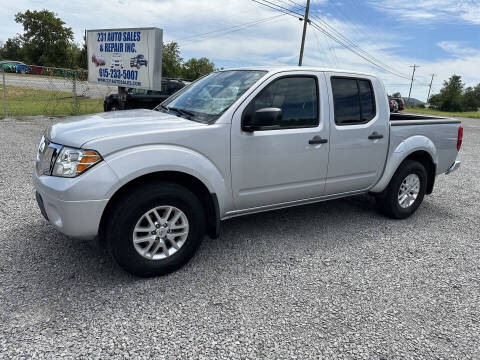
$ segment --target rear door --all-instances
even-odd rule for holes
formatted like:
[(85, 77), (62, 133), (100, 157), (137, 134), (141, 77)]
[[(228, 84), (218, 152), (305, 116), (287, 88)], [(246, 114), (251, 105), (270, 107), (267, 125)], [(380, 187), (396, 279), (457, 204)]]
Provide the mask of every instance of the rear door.
[(330, 144), (330, 151), (328, 172), (325, 190), (326, 195), (337, 194), (368, 189), (377, 182), (383, 172), (388, 149), (389, 129), (389, 114), (388, 103), (381, 93), (377, 97), (374, 90), (382, 87), (375, 77), (364, 76), (352, 77), (352, 75), (333, 73), (326, 73), (327, 83), (329, 91), (331, 115)]

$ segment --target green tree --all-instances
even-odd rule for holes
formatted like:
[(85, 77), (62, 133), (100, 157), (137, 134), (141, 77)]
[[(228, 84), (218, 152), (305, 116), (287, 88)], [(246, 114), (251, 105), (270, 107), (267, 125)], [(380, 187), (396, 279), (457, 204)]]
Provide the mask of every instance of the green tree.
[(443, 99), (441, 94), (435, 94), (430, 97), (429, 102), (430, 106), (435, 109), (440, 109), (442, 104)]
[(3, 59), (10, 60), (23, 61), (24, 59), (23, 45), (21, 40), (18, 36), (13, 38), (9, 38), (0, 48), (0, 58)]
[(441, 111), (462, 111), (462, 98), (464, 85), (462, 81), (460, 76), (453, 74), (449, 79), (443, 83), (443, 87), (440, 92), (442, 99), (442, 103), (440, 107)]
[(478, 86), (472, 87), (467, 87), (464, 92), (462, 100), (462, 110), (465, 111), (477, 111), (480, 107), (480, 84), (476, 85)]
[(210, 73), (214, 71), (215, 67), (214, 63), (207, 58), (203, 57), (198, 59), (194, 58), (189, 59), (188, 61), (183, 64), (182, 73), (183, 77), (190, 80), (194, 80), (200, 77)]
[(180, 51), (178, 43), (172, 42), (167, 44), (163, 44), (162, 49), (162, 76), (169, 77), (181, 77), (183, 59), (180, 55)]
[(23, 25), (24, 31), (20, 38), (23, 44), (23, 49), (26, 61), (33, 64), (48, 66), (67, 67), (71, 67), (73, 61), (72, 54), (75, 50), (76, 46), (73, 42), (73, 32), (71, 28), (65, 26), (65, 22), (54, 13), (48, 10), (33, 11), (27, 10), (28, 11), (16, 13), (15, 18), (16, 22)]

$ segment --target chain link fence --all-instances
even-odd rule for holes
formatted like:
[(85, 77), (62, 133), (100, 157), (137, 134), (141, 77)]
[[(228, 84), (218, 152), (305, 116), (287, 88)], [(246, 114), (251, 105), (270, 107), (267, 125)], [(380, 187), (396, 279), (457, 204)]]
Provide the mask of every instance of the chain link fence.
[(106, 96), (117, 91), (117, 87), (97, 84), (91, 84), (87, 82), (88, 71), (84, 70), (75, 70), (19, 64), (1, 64), (0, 69), (0, 118), (38, 115), (61, 116), (94, 113), (103, 111), (103, 101)]

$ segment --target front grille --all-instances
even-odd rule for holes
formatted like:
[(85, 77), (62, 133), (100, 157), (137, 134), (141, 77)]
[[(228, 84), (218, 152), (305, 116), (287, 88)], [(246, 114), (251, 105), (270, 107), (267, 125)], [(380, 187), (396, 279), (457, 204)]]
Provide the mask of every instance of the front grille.
[(56, 144), (52, 143), (46, 138), (42, 137), (42, 140), (39, 146), (38, 151), (36, 164), (37, 168), (37, 173), (40, 175), (50, 175), (56, 158), (58, 154), (61, 149), (61, 145)]

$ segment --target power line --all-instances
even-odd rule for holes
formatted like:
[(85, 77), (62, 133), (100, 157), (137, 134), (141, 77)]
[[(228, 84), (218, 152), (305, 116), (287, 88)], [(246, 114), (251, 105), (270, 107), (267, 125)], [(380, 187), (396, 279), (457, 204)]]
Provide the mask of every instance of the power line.
[[(380, 60), (366, 51), (361, 48), (354, 42), (338, 31), (333, 27), (325, 20), (315, 14), (311, 14), (310, 17), (316, 19), (329, 29), (323, 28), (327, 32), (333, 32), (335, 37), (339, 37), (342, 41), (355, 48), (365, 56), (374, 61), (377, 65), (380, 64), (383, 69), (397, 76), (402, 78), (409, 79), (409, 76), (405, 74), (398, 71), (397, 68), (391, 66)], [(292, 0), (281, 0), (284, 1), (288, 1), (302, 9), (303, 7), (302, 5)], [(358, 31), (362, 32), (364, 36), (368, 36), (361, 27), (354, 26)], [(344, 17), (347, 24), (350, 22), (345, 18), (344, 12), (336, 12)], [(336, 6), (338, 4), (333, 4)], [(320, 26), (319, 24), (316, 25)]]
[(301, 8), (302, 10), (305, 6), (298, 3), (294, 1), (290, 0), (285, 0), (288, 1), (290, 3), (291, 3)]
[[(304, 11), (305, 6), (303, 6), (299, 4), (294, 3), (290, 1), (284, 0), (278, 0), (288, 8), (292, 8), (297, 11), (302, 12)], [(294, 4), (294, 6), (291, 5)]]
[(284, 12), (282, 13), (292, 16), (300, 18), (298, 19), (303, 19), (303, 15), (295, 12), (287, 8), (285, 8), (281, 6), (266, 0), (263, 0), (264, 2), (256, 0), (249, 0), (254, 2), (277, 11)]
[[(315, 28), (323, 33), (330, 38), (343, 46), (356, 54), (373, 65), (396, 76), (408, 79), (408, 77), (397, 73), (391, 70), (387, 69), (388, 65), (384, 64), (384, 66), (379, 65), (374, 61), (381, 62), (377, 59), (373, 60), (368, 58), (374, 58), (372, 56), (360, 48), (350, 40), (345, 37), (340, 33), (334, 29), (328, 24), (321, 19), (317, 18), (338, 34), (339, 37), (343, 38), (343, 41), (339, 39), (334, 35), (330, 34), (326, 29), (322, 29), (319, 25), (312, 21), (312, 24)], [(283, 12), (288, 11), (290, 16), (298, 15), (301, 19), (302, 15), (287, 8), (281, 6), (277, 4), (271, 2), (267, 0), (263, 0), (263, 2), (256, 0), (250, 0), (275, 10)], [(360, 50), (358, 51), (353, 49), (354, 46)], [(358, 52), (360, 51), (364, 53), (364, 56)], [(301, 64), (300, 59), (298, 64)], [(301, 4), (294, 4), (300, 6), (300, 5)], [(308, 16), (304, 16), (305, 19)], [(345, 42), (349, 43), (351, 44), (346, 44)]]
[[(325, 35), (327, 41), (330, 39), (334, 41), (349, 50), (376, 67), (394, 75), (406, 79), (410, 78), (394, 70), (394, 68), (384, 63), (358, 46), (352, 41), (339, 32), (318, 16), (312, 16), (331, 30), (330, 31), (320, 26), (317, 22), (308, 19), (308, 14), (302, 15), (297, 12), (274, 3), (268, 0), (250, 0), (256, 3), (282, 13), (282, 14), (245, 23), (200, 34), (188, 36), (174, 41), (178, 41), (186, 39), (195, 39), (190, 42), (196, 42), (242, 30), (249, 27), (275, 20), (285, 15), (288, 15), (302, 20), (306, 19), (304, 27), (309, 23), (318, 31)], [(303, 9), (303, 6), (294, 1), (288, 0), (290, 3)], [(335, 51), (331, 47), (330, 52)]]
[(188, 36), (174, 40), (170, 41), (171, 42), (177, 42), (188, 39), (196, 38), (200, 38), (204, 37), (208, 35), (219, 33), (227, 33), (234, 32), (230, 30), (234, 30), (237, 29), (239, 30), (262, 23), (284, 16), (284, 14), (281, 14), (277, 15), (249, 22), (228, 27), (229, 28), (224, 28), (215, 30), (208, 32)]
[(316, 23), (312, 21), (312, 26), (313, 26), (318, 30), (333, 40), (338, 43), (365, 60), (371, 64), (391, 74), (402, 78), (407, 79), (409, 79), (404, 76), (395, 72), (392, 71), (376, 63), (375, 61), (364, 55), (351, 46), (340, 39), (339, 39), (330, 33), (326, 30), (322, 28)]
[(293, 13), (297, 15), (302, 17), (303, 16), (302, 14), (291, 10), (291, 9), (284, 7), (281, 6), (269, 0), (260, 0), (263, 2), (268, 3), (273, 6), (275, 6), (282, 9)]
[[(377, 64), (374, 65), (399, 77), (401, 77), (405, 79), (409, 79), (408, 75), (403, 74), (397, 71), (396, 69), (380, 60), (361, 48), (351, 40), (349, 39), (331, 26), (325, 21), (316, 15), (312, 16), (324, 24), (333, 32), (335, 37), (339, 37), (343, 43), (347, 43), (351, 47), (355, 48), (365, 56)], [(329, 31), (326, 28), (322, 29), (327, 32)], [(320, 27), (319, 23), (316, 25)], [(346, 45), (340, 44), (344, 47)], [(336, 41), (339, 43), (341, 42)], [(381, 66), (377, 65), (380, 64)]]

